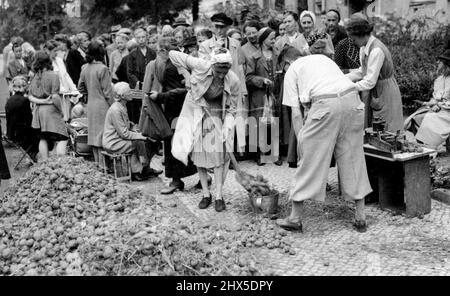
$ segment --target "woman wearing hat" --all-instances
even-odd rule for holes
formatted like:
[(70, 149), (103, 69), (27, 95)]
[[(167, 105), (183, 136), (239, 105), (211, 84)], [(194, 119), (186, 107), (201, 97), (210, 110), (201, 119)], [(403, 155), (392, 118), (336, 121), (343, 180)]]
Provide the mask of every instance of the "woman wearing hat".
[(212, 203), (212, 197), (208, 187), (207, 169), (214, 169), (214, 177), (216, 186), (215, 209), (219, 212), (225, 210), (225, 203), (223, 199), (223, 186), (229, 166), (229, 159), (225, 151), (233, 147), (234, 133), (234, 118), (236, 111), (237, 101), (240, 95), (240, 81), (234, 72), (230, 71), (232, 60), (230, 52), (223, 48), (214, 49), (209, 60), (192, 57), (177, 51), (169, 51), (169, 57), (173, 64), (180, 70), (191, 72), (190, 78), (190, 88), (187, 94), (176, 128), (172, 144), (172, 155), (187, 166), (189, 154), (198, 170), (203, 191), (203, 196), (198, 208), (205, 209)]
[[(247, 87), (251, 90), (249, 100), (249, 118), (255, 121), (256, 127), (250, 127), (250, 132), (257, 132), (257, 135), (260, 135), (260, 126), (266, 98), (274, 98), (273, 89), (275, 78), (276, 59), (273, 52), (273, 48), (275, 41), (275, 31), (266, 26), (259, 31), (258, 36), (259, 50), (252, 55), (247, 61), (246, 74), (246, 79)], [(251, 152), (257, 151), (256, 161), (258, 165), (263, 165), (261, 158), (266, 149), (261, 150), (260, 144), (261, 140), (257, 137), (257, 143), (249, 143)], [(279, 158), (279, 151), (272, 151), (272, 154), (276, 154), (277, 159), (275, 160), (277, 165), (283, 164)], [(263, 139), (261, 143), (268, 143), (267, 139)], [(251, 134), (249, 139), (252, 139)]]
[(364, 103), (368, 106), (366, 116), (366, 126), (371, 126), (372, 118), (379, 118), (386, 121), (386, 129), (392, 132), (396, 132), (403, 129), (403, 115), (400, 89), (394, 76), (394, 67), (390, 51), (382, 42), (371, 34), (373, 30), (373, 25), (369, 23), (367, 17), (360, 12), (351, 16), (347, 29), (349, 36), (360, 49), (360, 54), (361, 68), (346, 75), (356, 84), (358, 91), (371, 91), (367, 102)]
[[(438, 57), (439, 61), (438, 69), (439, 77), (434, 81), (433, 92), (433, 98), (428, 102), (424, 103), (428, 110), (423, 119), (422, 123), (419, 122), (420, 127), (416, 135), (417, 141), (436, 149), (440, 144), (444, 143), (450, 134), (450, 49), (447, 49), (442, 55)], [(413, 118), (417, 121), (419, 118)]]

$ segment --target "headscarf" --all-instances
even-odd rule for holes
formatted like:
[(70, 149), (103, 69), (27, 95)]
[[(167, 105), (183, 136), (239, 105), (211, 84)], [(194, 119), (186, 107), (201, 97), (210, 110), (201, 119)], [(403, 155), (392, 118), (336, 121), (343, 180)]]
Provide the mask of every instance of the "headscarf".
[(304, 11), (300, 14), (300, 19), (299, 17), (300, 23), (304, 17), (307, 16), (311, 17), (312, 20), (314, 25), (316, 24), (316, 18), (315, 14), (311, 11), (306, 10)]
[(227, 63), (231, 65), (232, 63), (232, 57), (229, 51), (230, 50), (228, 50), (224, 48), (217, 48), (211, 52), (211, 64), (219, 64), (217, 63), (223, 64)]
[(261, 45), (267, 38), (272, 32), (274, 32), (271, 28), (267, 27), (260, 29), (258, 33), (258, 43)]

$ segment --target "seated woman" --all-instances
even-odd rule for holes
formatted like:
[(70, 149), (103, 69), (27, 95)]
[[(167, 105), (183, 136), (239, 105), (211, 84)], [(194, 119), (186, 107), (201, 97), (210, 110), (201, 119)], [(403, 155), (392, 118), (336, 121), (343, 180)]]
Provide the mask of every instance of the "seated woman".
[(142, 181), (148, 179), (149, 176), (145, 168), (149, 168), (144, 164), (148, 163), (146, 157), (147, 154), (145, 144), (147, 137), (143, 136), (129, 120), (127, 110), (126, 103), (132, 99), (130, 95), (131, 90), (128, 83), (120, 82), (114, 85), (115, 101), (108, 110), (106, 116), (102, 141), (103, 149), (110, 153), (119, 153), (117, 154), (133, 153), (131, 160), (132, 180), (135, 181)]
[[(444, 54), (438, 57), (439, 61), (438, 72), (440, 74), (434, 83), (434, 87), (433, 98), (428, 102), (424, 103), (425, 107), (419, 110), (407, 119), (405, 127), (414, 132), (414, 123), (420, 126), (415, 137), (417, 141), (433, 148), (437, 148), (440, 144), (444, 143), (450, 134), (450, 49), (447, 49)], [(420, 114), (424, 114), (424, 110), (427, 110), (421, 122)]]

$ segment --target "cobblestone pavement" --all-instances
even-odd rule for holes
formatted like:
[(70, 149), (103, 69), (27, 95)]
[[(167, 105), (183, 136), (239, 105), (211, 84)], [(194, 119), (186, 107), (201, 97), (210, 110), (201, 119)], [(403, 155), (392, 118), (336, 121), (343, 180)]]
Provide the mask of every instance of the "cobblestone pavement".
[[(359, 233), (352, 229), (352, 221), (354, 213), (353, 204), (338, 197), (336, 170), (331, 168), (329, 178), (330, 190), (324, 203), (312, 201), (306, 202), (306, 209), (303, 234), (288, 234), (295, 239), (294, 247), (298, 253), (294, 256), (263, 248), (255, 248), (250, 251), (263, 267), (282, 275), (450, 275), (450, 206), (432, 200), (432, 211), (421, 219), (416, 218), (410, 219), (403, 216), (379, 209), (377, 204), (366, 206), (368, 229), (367, 233)], [(131, 186), (138, 186), (145, 192), (144, 196), (154, 195), (158, 202), (169, 209), (188, 218), (193, 218), (204, 224), (224, 224), (232, 228), (250, 220), (251, 214), (246, 193), (236, 181), (234, 171), (230, 171), (224, 189), (224, 194), (228, 210), (218, 214), (212, 206), (205, 210), (198, 209), (197, 205), (201, 198), (201, 191), (194, 188), (198, 180), (197, 175), (184, 179), (185, 191), (166, 196), (158, 194), (160, 190), (170, 181), (162, 175), (147, 182), (134, 182)], [(260, 167), (252, 162), (241, 162), (242, 169), (254, 175), (263, 174), (276, 189), (283, 193), (280, 200), (282, 216), (289, 212), (286, 193), (290, 186), (295, 169), (288, 168), (286, 163), (280, 167), (270, 164)], [(6, 148), (10, 168), (15, 162), (18, 154), (11, 155), (11, 148)], [(152, 165), (156, 168), (162, 168), (161, 158), (157, 156)], [(11, 171), (15, 178), (27, 169), (23, 168), (19, 171)]]
[[(264, 248), (254, 249), (253, 254), (263, 265), (280, 275), (450, 275), (450, 206), (432, 200), (432, 211), (422, 219), (416, 218), (411, 219), (379, 209), (377, 204), (366, 206), (368, 232), (359, 233), (352, 229), (352, 221), (354, 213), (353, 204), (338, 197), (336, 170), (331, 168), (329, 178), (330, 190), (324, 203), (312, 201), (307, 203), (303, 234), (289, 234), (295, 237), (295, 247), (297, 254), (293, 256)], [(205, 210), (200, 210), (197, 206), (201, 196), (201, 191), (194, 188), (199, 176), (194, 176), (184, 179), (186, 190), (169, 196), (158, 195), (159, 190), (170, 181), (163, 176), (139, 185), (146, 193), (155, 195), (158, 201), (166, 205), (193, 217), (204, 223), (222, 223), (234, 228), (249, 220), (250, 212), (246, 192), (236, 181), (234, 171), (230, 171), (224, 189), (224, 194), (228, 210), (218, 214), (212, 206)], [(284, 193), (279, 203), (287, 206), (287, 194), (295, 169), (288, 168), (286, 162), (281, 168), (270, 163), (258, 168), (253, 162), (241, 162), (243, 170), (254, 175), (262, 173), (277, 190)], [(159, 158), (152, 162), (155, 167), (162, 168)], [(286, 206), (282, 212), (288, 213)]]

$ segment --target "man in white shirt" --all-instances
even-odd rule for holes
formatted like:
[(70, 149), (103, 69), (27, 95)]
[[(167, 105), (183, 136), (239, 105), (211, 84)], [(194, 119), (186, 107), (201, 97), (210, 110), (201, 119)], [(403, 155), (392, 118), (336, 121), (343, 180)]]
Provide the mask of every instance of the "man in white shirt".
[[(368, 178), (363, 149), (364, 104), (360, 100), (354, 84), (347, 78), (333, 61), (322, 54), (325, 44), (319, 40), (311, 45), (312, 55), (284, 62), (291, 64), (284, 78), (284, 87), (283, 104), (292, 108), (292, 116), (301, 156), (290, 195), (292, 202), (292, 210), (289, 217), (277, 221), (278, 225), (287, 230), (302, 231), (303, 200), (310, 199), (324, 201), (325, 197), (329, 166), (333, 153), (337, 161), (338, 166), (342, 192), (344, 196), (356, 201), (355, 227), (359, 231), (366, 231), (364, 208), (364, 197), (372, 191)], [(304, 121), (300, 108), (300, 103), (309, 110)]]

